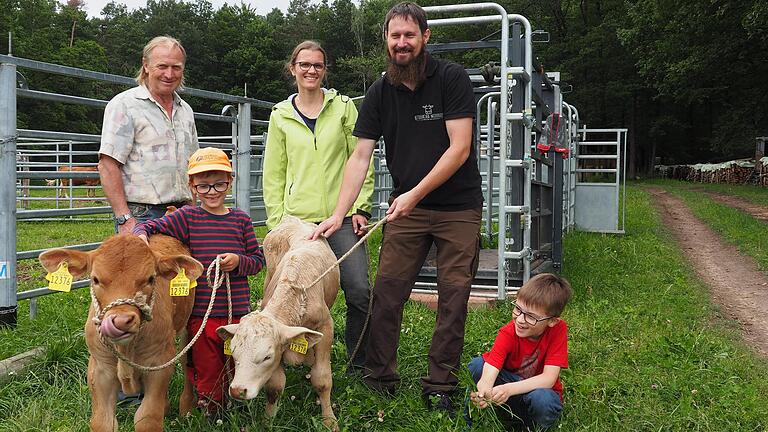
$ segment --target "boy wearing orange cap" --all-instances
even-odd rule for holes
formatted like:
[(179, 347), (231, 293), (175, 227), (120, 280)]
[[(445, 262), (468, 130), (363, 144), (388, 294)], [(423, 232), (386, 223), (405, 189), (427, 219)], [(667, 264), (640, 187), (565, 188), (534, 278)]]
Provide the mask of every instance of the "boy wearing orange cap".
[[(264, 256), (254, 233), (252, 221), (248, 214), (237, 208), (228, 208), (223, 204), (232, 181), (232, 167), (227, 155), (221, 150), (208, 147), (196, 151), (190, 158), (188, 166), (189, 186), (193, 195), (200, 200), (200, 207), (186, 206), (161, 218), (147, 221), (136, 226), (133, 233), (145, 239), (154, 234), (165, 234), (176, 238), (188, 246), (193, 257), (202, 263), (205, 269), (219, 256), (221, 271), (230, 272), (232, 323), (238, 323), (241, 317), (250, 312), (250, 293), (247, 276), (257, 274), (265, 264)], [(228, 323), (228, 303), (225, 289), (217, 292), (213, 307), (202, 334), (189, 352), (186, 371), (197, 392), (199, 406), (208, 415), (223, 407), (226, 385), (226, 372), (228, 356), (224, 352), (224, 343), (215, 332), (217, 328)], [(190, 336), (196, 334), (200, 327), (209, 303), (212, 291), (204, 275), (198, 279), (193, 310), (187, 325)]]

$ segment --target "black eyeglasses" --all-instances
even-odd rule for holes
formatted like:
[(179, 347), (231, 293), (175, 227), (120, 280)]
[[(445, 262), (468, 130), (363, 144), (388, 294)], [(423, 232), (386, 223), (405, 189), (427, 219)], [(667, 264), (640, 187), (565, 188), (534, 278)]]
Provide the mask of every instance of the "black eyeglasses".
[(230, 182), (217, 182), (213, 184), (198, 184), (194, 185), (195, 191), (200, 194), (204, 194), (209, 193), (212, 189), (218, 192), (225, 192), (229, 189)]
[(524, 320), (528, 325), (534, 326), (540, 322), (545, 321), (555, 317), (551, 316), (542, 318), (539, 318), (527, 311), (522, 310), (519, 306), (517, 306), (515, 302), (512, 302), (513, 309), (512, 313), (515, 320), (521, 315), (523, 315)]
[(298, 62), (293, 62), (295, 63), (293, 64), (298, 66), (300, 70), (305, 71), (309, 71), (311, 67), (314, 67), (317, 72), (323, 71), (325, 69), (326, 65), (323, 63)]

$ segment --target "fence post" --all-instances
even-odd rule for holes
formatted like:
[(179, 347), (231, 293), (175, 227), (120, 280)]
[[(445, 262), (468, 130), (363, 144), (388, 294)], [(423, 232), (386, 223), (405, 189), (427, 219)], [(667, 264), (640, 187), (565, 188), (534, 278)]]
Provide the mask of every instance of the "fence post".
[(248, 103), (238, 103), (238, 118), (237, 123), (238, 133), (237, 146), (235, 150), (236, 164), (236, 177), (235, 206), (251, 216), (251, 201), (250, 197), (251, 187), (250, 180), (251, 158), (251, 144), (250, 140), (251, 126), (251, 105)]
[(2, 63), (0, 68), (0, 172), (6, 173), (0, 189), (0, 328), (15, 328), (17, 322), (16, 275), (16, 159), (17, 117), (16, 94), (16, 65)]

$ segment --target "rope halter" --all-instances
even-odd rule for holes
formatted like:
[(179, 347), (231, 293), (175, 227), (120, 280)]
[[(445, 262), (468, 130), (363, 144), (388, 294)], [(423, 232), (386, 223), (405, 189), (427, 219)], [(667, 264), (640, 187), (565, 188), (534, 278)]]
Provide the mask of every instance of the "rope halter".
[(135, 307), (140, 311), (142, 318), (141, 326), (144, 322), (152, 321), (152, 312), (156, 297), (155, 288), (152, 289), (151, 300), (147, 304), (147, 296), (141, 291), (136, 292), (133, 298), (120, 298), (113, 301), (108, 304), (102, 309), (91, 285), (90, 290), (92, 301), (92, 303), (95, 309), (95, 315), (92, 319), (92, 322), (98, 327), (100, 326), (105, 315), (109, 310), (117, 306), (124, 305), (130, 305)]

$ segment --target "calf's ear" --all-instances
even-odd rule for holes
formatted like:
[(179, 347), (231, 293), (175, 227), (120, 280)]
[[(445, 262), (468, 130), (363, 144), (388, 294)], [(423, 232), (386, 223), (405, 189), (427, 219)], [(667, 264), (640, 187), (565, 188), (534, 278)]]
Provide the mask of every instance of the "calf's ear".
[(91, 257), (89, 253), (76, 250), (60, 249), (52, 249), (44, 252), (39, 256), (39, 260), (48, 272), (53, 272), (58, 269), (59, 265), (63, 262), (67, 263), (69, 272), (77, 279), (83, 277), (89, 273), (91, 269)]
[(159, 273), (164, 277), (169, 279), (175, 277), (179, 272), (179, 268), (184, 268), (186, 276), (191, 280), (197, 280), (203, 271), (203, 266), (195, 259), (185, 255), (175, 255), (177, 256), (164, 257), (159, 260), (158, 267)]
[(285, 326), (279, 331), (283, 339), (283, 343), (289, 343), (293, 339), (297, 337), (302, 336), (308, 341), (308, 347), (311, 347), (319, 343), (323, 336), (323, 334), (319, 332), (311, 330), (307, 328), (298, 326)]
[(217, 335), (223, 340), (227, 340), (232, 338), (236, 332), (239, 324), (231, 324), (229, 325), (221, 326), (216, 329)]

